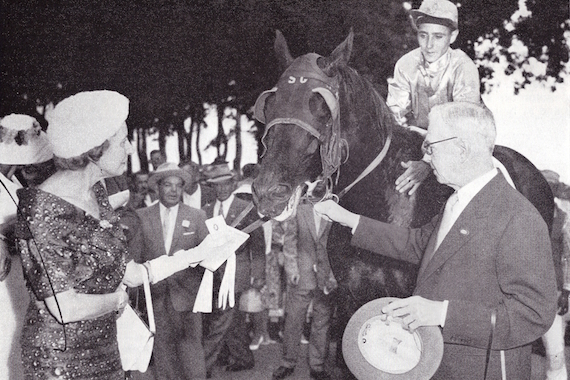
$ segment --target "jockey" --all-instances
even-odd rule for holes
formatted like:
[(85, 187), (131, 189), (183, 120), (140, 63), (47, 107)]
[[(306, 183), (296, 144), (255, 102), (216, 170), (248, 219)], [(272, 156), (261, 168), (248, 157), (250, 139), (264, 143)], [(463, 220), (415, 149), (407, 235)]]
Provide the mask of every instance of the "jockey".
[[(388, 80), (388, 89), (387, 104), (393, 113), (398, 124), (407, 127), (425, 135), (428, 124), (428, 114), (432, 107), (439, 104), (456, 101), (480, 102), (480, 82), (477, 68), (472, 60), (460, 49), (453, 49), (449, 46), (456, 40), (458, 33), (458, 11), (456, 5), (447, 0), (424, 0), (419, 9), (410, 11), (412, 24), (417, 33), (419, 47), (406, 54), (398, 60), (395, 66), (393, 78)], [(408, 161), (401, 164), (408, 170), (396, 180), (396, 189), (401, 192), (409, 191), (410, 195), (414, 193), (419, 185), (431, 171), (428, 164), (422, 161)]]

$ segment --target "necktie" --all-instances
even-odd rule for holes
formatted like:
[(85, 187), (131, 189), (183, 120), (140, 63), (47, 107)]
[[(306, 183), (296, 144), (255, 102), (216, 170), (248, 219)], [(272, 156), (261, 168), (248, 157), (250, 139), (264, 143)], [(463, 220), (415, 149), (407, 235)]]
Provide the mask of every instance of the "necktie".
[(434, 249), (435, 252), (451, 228), (456, 219), (454, 216), (454, 208), (457, 204), (458, 199), (457, 192), (456, 192), (451, 195), (446, 204), (442, 218), (439, 230), (438, 230), (436, 243)]
[(170, 212), (171, 212), (170, 208), (165, 208), (162, 224), (163, 240), (166, 246), (168, 235), (170, 223)]
[(224, 217), (223, 208), (223, 204), (220, 202), (219, 206), (218, 215), (222, 215), (220, 216)]

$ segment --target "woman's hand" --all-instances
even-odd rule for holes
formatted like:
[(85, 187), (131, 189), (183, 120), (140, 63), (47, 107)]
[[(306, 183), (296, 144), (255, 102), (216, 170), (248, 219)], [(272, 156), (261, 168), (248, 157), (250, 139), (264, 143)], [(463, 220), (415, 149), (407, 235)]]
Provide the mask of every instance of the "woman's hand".
[(143, 284), (143, 276), (146, 272), (141, 264), (139, 264), (131, 260), (127, 264), (124, 276), (122, 281), (126, 286), (131, 287), (137, 287)]
[(427, 178), (431, 171), (431, 168), (427, 162), (421, 160), (419, 161), (410, 161), (402, 162), (401, 164), (406, 170), (402, 175), (397, 178), (396, 183), (396, 190), (402, 193), (408, 191), (408, 195), (413, 195), (419, 187), (423, 181)]
[(129, 297), (123, 285), (120, 285), (115, 292), (115, 293), (118, 297), (117, 310), (120, 315), (128, 303), (129, 301)]

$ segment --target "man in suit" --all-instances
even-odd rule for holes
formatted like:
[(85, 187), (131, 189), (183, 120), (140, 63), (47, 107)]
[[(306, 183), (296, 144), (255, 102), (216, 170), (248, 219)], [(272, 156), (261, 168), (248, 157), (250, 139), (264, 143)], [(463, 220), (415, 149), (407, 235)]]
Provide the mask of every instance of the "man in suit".
[[(254, 357), (249, 348), (250, 339), (247, 332), (244, 312), (240, 311), (238, 307), (241, 293), (252, 287), (259, 289), (264, 285), (265, 277), (265, 251), (263, 230), (259, 228), (251, 232), (249, 239), (236, 252), (235, 295), (235, 307), (215, 308), (212, 314), (206, 315), (207, 331), (204, 341), (207, 369), (210, 374), (223, 348), (226, 357), (220, 358), (227, 362), (226, 371), (239, 371), (254, 368)], [(226, 164), (213, 166), (207, 174), (209, 183), (213, 186), (216, 193), (216, 201), (205, 206), (204, 210), (208, 218), (219, 215), (223, 215), (227, 225), (232, 225), (249, 203), (237, 197), (233, 193), (236, 188), (236, 180), (235, 175)], [(249, 225), (257, 219), (257, 213), (254, 207), (234, 228), (241, 229)], [(214, 273), (214, 283), (215, 295), (219, 289), (225, 269), (225, 263)], [(218, 301), (214, 298), (214, 308)]]
[[(353, 229), (352, 244), (381, 254), (416, 263), (420, 266), (414, 296), (390, 303), (380, 311), (388, 316), (403, 317), (403, 323), (411, 330), (424, 326), (441, 326), (444, 342), (443, 359), (433, 379), (482, 379), (488, 364), (488, 379), (500, 379), (503, 370), (510, 379), (531, 379), (531, 343), (545, 333), (552, 324), (557, 308), (557, 297), (555, 277), (547, 227), (537, 210), (516, 190), (511, 187), (493, 165), (491, 157), (496, 134), (493, 116), (484, 106), (463, 102), (454, 102), (434, 107), (429, 116), (429, 127), (423, 146), (425, 155), (439, 182), (450, 186), (457, 191), (449, 199), (443, 212), (426, 225), (414, 230), (379, 222), (350, 212), (330, 201), (314, 206), (317, 211)], [(489, 363), (485, 358), (491, 332), (493, 337)]]
[(186, 204), (192, 207), (200, 209), (209, 203), (214, 202), (216, 198), (214, 190), (208, 186), (203, 186), (200, 182), (200, 173), (198, 164), (190, 160), (180, 162), (179, 167), (189, 173), (194, 180), (190, 183), (185, 184), (185, 186), (182, 199), (184, 204)]
[[(183, 270), (151, 286), (156, 325), (156, 331), (154, 351), (154, 374), (156, 379), (174, 380), (183, 379), (206, 379), (204, 351), (202, 343), (202, 315), (192, 311), (204, 269), (197, 267)], [(149, 179), (149, 185), (156, 190), (159, 196), (159, 202), (149, 207), (137, 210), (142, 225), (143, 245), (139, 262), (145, 262), (164, 255), (171, 255), (180, 250), (196, 247), (205, 238), (208, 233), (205, 223), (206, 217), (203, 211), (181, 204), (181, 198), (184, 184), (193, 180), (189, 174), (172, 163), (165, 163), (156, 170)]]
[(311, 378), (319, 380), (331, 379), (324, 369), (325, 360), (329, 345), (329, 337), (328, 332), (333, 308), (333, 304), (330, 293), (338, 286), (332, 273), (326, 250), (326, 244), (331, 223), (314, 213), (312, 203), (304, 202), (298, 206), (297, 213), (285, 232), (283, 249), (285, 270), (288, 282), (287, 289), (287, 303), (285, 313), (285, 323), (283, 339), (283, 355), (280, 366), (273, 374), (273, 379), (284, 379), (292, 374), (298, 359), (302, 332), (309, 304), (313, 301), (313, 312), (308, 353)]

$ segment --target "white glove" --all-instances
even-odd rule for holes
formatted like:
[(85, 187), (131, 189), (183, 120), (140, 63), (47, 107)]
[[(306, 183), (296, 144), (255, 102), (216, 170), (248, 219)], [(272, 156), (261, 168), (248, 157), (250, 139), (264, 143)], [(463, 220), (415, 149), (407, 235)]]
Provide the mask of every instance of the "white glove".
[(236, 259), (235, 252), (228, 257), (223, 278), (220, 287), (218, 299), (218, 308), (225, 309), (227, 304), (229, 304), (229, 307), (234, 307), (235, 303), (235, 281), (236, 263)]

